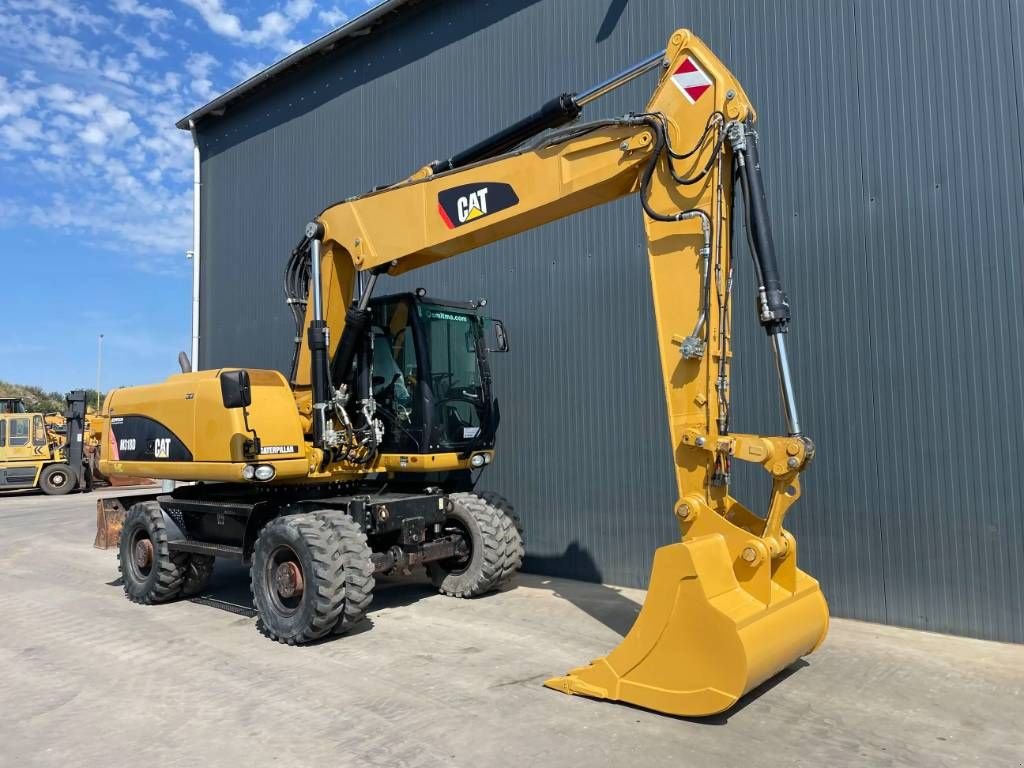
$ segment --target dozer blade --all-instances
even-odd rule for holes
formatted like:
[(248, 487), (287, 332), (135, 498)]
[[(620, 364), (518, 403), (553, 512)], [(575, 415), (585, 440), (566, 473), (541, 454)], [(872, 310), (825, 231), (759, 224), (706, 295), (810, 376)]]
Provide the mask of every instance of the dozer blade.
[(119, 543), (119, 539), (125, 516), (125, 509), (119, 500), (114, 498), (97, 499), (97, 531), (94, 543), (94, 548), (105, 549), (117, 547)]
[(720, 535), (707, 535), (657, 549), (647, 598), (633, 627), (619, 646), (607, 656), (545, 682), (546, 686), (565, 693), (624, 702), (655, 711), (680, 716), (707, 716), (729, 709), (740, 697), (813, 650), (824, 640), (828, 625), (828, 608), (816, 580), (796, 569), (795, 590), (788, 591), (773, 583), (770, 603), (760, 602), (739, 584), (724, 538)]

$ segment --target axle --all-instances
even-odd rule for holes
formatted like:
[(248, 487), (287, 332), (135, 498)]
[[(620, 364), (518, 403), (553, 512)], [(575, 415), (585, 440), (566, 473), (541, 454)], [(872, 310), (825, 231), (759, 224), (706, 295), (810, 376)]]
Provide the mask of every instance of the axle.
[(469, 546), (462, 535), (452, 535), (425, 543), (418, 549), (408, 550), (396, 545), (383, 552), (374, 552), (371, 557), (375, 573), (407, 572), (413, 568), (431, 562), (453, 558), (467, 558), (471, 552)]

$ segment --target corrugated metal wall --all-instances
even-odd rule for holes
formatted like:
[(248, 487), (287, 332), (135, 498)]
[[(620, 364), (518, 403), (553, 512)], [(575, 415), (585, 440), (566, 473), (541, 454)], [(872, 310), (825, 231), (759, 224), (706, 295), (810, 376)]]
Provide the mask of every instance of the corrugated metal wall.
[[(201, 365), (289, 366), (292, 330), (281, 292), (281, 269), (306, 220), (326, 204), (397, 178), (518, 118), (561, 90), (583, 88), (661, 47), (674, 27), (691, 26), (730, 64), (759, 108), (769, 197), (783, 269), (795, 310), (791, 344), (804, 427), (818, 444), (818, 458), (805, 477), (805, 494), (791, 518), (805, 568), (820, 578), (835, 614), (1008, 641), (1024, 641), (1024, 532), (1022, 524), (1022, 274), (1016, 246), (1024, 239), (1019, 113), (1022, 105), (1022, 7), (1005, 1), (851, 0), (724, 2), (712, 0), (455, 0), (410, 7), (393, 22), (343, 51), (271, 86), (239, 108), (199, 124), (205, 158)], [(638, 205), (629, 199), (417, 273), (413, 282), (452, 297), (487, 296), (512, 333), (514, 351), (496, 364), (503, 415), (500, 458), (484, 482), (515, 500), (527, 523), (531, 570), (643, 587), (654, 548), (675, 539), (673, 481)], [(740, 272), (736, 317), (740, 332), (734, 388), (737, 429), (776, 432), (782, 429), (765, 341), (754, 325), (749, 273)], [(643, 107), (650, 84), (633, 84), (587, 110), (591, 118)], [(738, 495), (753, 502), (765, 498), (764, 482), (743, 476)]]

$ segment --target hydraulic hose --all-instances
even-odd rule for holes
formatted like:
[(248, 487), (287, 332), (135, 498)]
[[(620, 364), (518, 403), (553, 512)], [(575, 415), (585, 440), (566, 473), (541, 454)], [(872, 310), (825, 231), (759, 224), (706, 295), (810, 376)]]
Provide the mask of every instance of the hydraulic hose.
[(737, 171), (743, 191), (749, 241), (759, 279), (758, 312), (759, 322), (769, 335), (785, 333), (790, 319), (790, 309), (788, 299), (782, 287), (767, 210), (767, 204), (761, 176), (755, 136), (751, 125), (742, 126), (736, 125), (732, 130), (731, 140), (736, 158)]

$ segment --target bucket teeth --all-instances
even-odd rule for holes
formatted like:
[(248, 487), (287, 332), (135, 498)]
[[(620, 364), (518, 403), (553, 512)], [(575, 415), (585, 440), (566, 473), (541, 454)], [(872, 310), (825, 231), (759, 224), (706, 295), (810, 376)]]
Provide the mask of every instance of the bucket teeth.
[(583, 682), (575, 675), (584, 668), (570, 671), (566, 676), (550, 678), (544, 682), (545, 687), (570, 695), (582, 695), (593, 698), (600, 699), (608, 699), (608, 693), (606, 689)]

